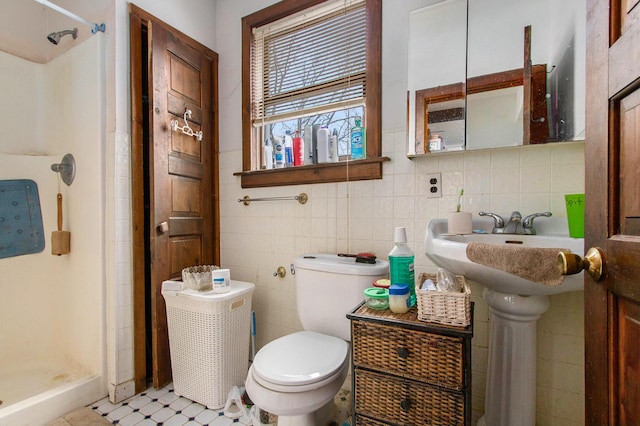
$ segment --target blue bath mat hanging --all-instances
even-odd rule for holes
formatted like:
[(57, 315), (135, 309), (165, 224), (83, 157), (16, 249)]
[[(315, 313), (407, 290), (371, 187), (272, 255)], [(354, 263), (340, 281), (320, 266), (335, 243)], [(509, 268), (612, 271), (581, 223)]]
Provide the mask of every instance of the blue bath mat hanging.
[(19, 180), (0, 180), (0, 258), (4, 258), (40, 252), (44, 250), (45, 243), (41, 210), (37, 185), (33, 180), (23, 179)]

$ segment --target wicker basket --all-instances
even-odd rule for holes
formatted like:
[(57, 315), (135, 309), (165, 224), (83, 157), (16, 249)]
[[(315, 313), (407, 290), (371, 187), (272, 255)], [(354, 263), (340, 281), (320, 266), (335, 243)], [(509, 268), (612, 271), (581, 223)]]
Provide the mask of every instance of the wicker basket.
[(422, 321), (461, 327), (465, 327), (470, 324), (471, 308), (470, 296), (471, 292), (464, 277), (457, 275), (456, 279), (462, 284), (463, 292), (446, 292), (427, 290), (421, 290), (422, 285), (426, 279), (431, 278), (435, 283), (436, 276), (424, 273), (421, 273), (418, 278), (418, 284), (416, 287), (416, 294), (418, 310), (418, 319)]

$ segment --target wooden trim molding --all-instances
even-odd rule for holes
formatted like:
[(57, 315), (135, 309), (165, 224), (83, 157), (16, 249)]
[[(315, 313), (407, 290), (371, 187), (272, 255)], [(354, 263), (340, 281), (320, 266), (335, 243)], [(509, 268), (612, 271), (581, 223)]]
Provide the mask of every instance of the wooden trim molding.
[(366, 0), (367, 40), (366, 64), (367, 68), (365, 109), (366, 151), (367, 159), (361, 160), (267, 170), (252, 170), (254, 159), (259, 158), (257, 144), (253, 143), (253, 130), (251, 120), (251, 109), (252, 104), (250, 82), (250, 48), (252, 37), (252, 29), (275, 21), (321, 3), (328, 0), (284, 0), (242, 18), (242, 171), (233, 175), (240, 176), (243, 188), (264, 187), (357, 180), (382, 179), (382, 163), (390, 159), (382, 156), (382, 66), (382, 0)]
[(391, 160), (387, 157), (377, 157), (360, 160), (331, 163), (267, 170), (239, 172), (233, 174), (241, 177), (241, 188), (247, 188), (268, 187), (320, 183), (341, 182), (363, 180), (382, 179), (382, 164)]
[[(524, 144), (537, 144), (547, 142), (549, 135), (546, 102), (546, 64), (538, 64), (531, 67), (529, 79), (525, 77), (526, 70), (522, 68), (515, 69), (468, 78), (466, 82), (466, 88), (464, 83), (457, 83), (441, 86), (428, 88), (416, 91), (415, 98), (416, 130), (416, 139), (424, 141), (425, 150), (428, 144), (429, 105), (453, 100), (464, 99), (466, 95), (476, 94), (496, 90), (520, 86), (524, 86), (525, 92), (530, 87), (530, 97), (525, 96), (525, 103), (522, 109), (527, 113), (522, 117), (527, 117), (530, 124), (523, 140)], [(530, 80), (530, 85), (524, 85), (525, 80)]]

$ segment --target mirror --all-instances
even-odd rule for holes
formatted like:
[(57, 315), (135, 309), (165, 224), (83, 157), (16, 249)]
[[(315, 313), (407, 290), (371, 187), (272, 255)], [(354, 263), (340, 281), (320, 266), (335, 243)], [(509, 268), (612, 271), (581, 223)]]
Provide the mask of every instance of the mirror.
[[(509, 0), (486, 0), (482, 2), (462, 2), (458, 0), (448, 0), (410, 12), (409, 20), (409, 102), (408, 155), (492, 148), (584, 139), (585, 124), (585, 31), (586, 13), (584, 0), (545, 1)], [(446, 127), (458, 122), (451, 110), (463, 112), (464, 138), (448, 132)], [(442, 43), (458, 37), (460, 33), (464, 34), (464, 63), (460, 66), (460, 45), (454, 48)], [(432, 72), (434, 53), (438, 64), (446, 64), (444, 74), (452, 77), (447, 81)], [(460, 104), (453, 107), (433, 101), (443, 98), (444, 92)], [(448, 111), (444, 123), (439, 108)], [(464, 85), (464, 96), (459, 98), (458, 89)], [(458, 78), (458, 86), (453, 90), (453, 77)], [(441, 12), (456, 9), (459, 14)], [(445, 132), (440, 144), (439, 131)], [(438, 90), (440, 98), (433, 97)]]
[(410, 12), (409, 18), (408, 95), (409, 108), (408, 115), (409, 137), (408, 154), (412, 155), (451, 150), (463, 150), (465, 145), (465, 122), (464, 118), (465, 98), (466, 61), (467, 7), (467, 0), (446, 0)]

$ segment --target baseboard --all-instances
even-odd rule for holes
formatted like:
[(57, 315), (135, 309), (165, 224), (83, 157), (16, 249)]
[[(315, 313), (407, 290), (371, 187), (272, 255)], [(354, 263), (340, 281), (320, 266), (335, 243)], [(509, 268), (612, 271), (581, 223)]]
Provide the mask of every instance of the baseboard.
[(135, 383), (133, 379), (126, 382), (117, 385), (109, 384), (109, 399), (111, 403), (118, 403), (123, 401), (135, 395)]

